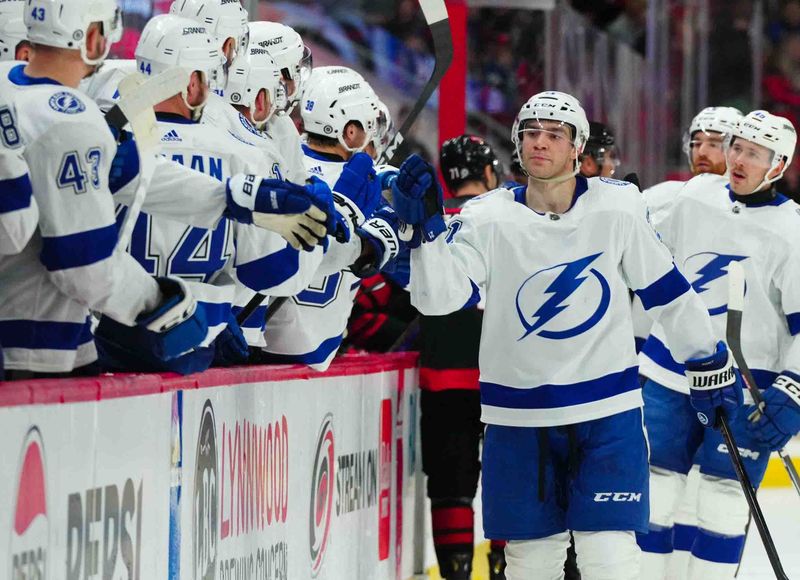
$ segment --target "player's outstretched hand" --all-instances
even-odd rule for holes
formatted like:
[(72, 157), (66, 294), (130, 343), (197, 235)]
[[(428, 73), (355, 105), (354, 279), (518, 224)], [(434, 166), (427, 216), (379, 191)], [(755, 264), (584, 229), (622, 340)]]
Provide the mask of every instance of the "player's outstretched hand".
[(376, 175), (372, 158), (364, 152), (358, 152), (352, 156), (345, 165), (341, 174), (333, 188), (334, 200), (340, 212), (349, 219), (353, 230), (364, 223), (371, 216), (378, 206), (381, 200), (381, 182)]
[(227, 203), (226, 216), (242, 223), (251, 223), (279, 234), (295, 249), (311, 250), (318, 244), (323, 243), (328, 234), (336, 235), (338, 239), (348, 239), (349, 230), (334, 208), (330, 190), (325, 183), (314, 177), (309, 183), (303, 186), (277, 179), (266, 179), (251, 175), (240, 174), (229, 179), (226, 186)]
[(401, 243), (398, 233), (400, 221), (396, 213), (388, 203), (383, 202), (382, 206), (374, 212), (372, 217), (367, 220), (362, 226), (356, 230), (363, 243), (369, 245), (369, 252), (363, 254), (350, 269), (357, 277), (364, 278), (374, 275), (398, 255), (401, 249)]
[(414, 237), (409, 245), (413, 247), (419, 246), (422, 237), (426, 241), (432, 241), (446, 229), (442, 215), (443, 211), (443, 196), (441, 187), (438, 182), (434, 168), (417, 155), (412, 155), (404, 161), (396, 178), (392, 183), (393, 204), (396, 211), (402, 221), (415, 226), (415, 230), (421, 234)]
[(752, 407), (748, 408), (750, 420), (748, 428), (755, 438), (772, 451), (780, 450), (787, 444), (790, 438), (800, 432), (800, 377), (793, 373), (788, 372), (778, 376), (772, 385), (763, 392), (764, 404), (761, 408)]
[(162, 294), (162, 301), (157, 308), (138, 317), (135, 326), (131, 327), (119, 323), (106, 316), (102, 317), (96, 331), (98, 339), (108, 342), (119, 352), (125, 353), (129, 359), (138, 353), (146, 360), (156, 359), (162, 361), (174, 359), (198, 346), (206, 337), (208, 329), (204, 310), (198, 306), (185, 282), (177, 278), (155, 277)]
[(213, 345), (215, 350), (215, 354), (213, 362), (214, 366), (223, 367), (245, 364), (249, 356), (249, 350), (248, 345), (240, 326), (235, 317), (231, 312), (226, 327), (214, 341)]
[(742, 381), (738, 371), (733, 368), (732, 357), (724, 342), (717, 343), (716, 353), (704, 358), (687, 360), (685, 364), (686, 368), (686, 375), (689, 380), (691, 403), (697, 412), (698, 419), (704, 426), (716, 429), (720, 428), (719, 419), (722, 413), (730, 420), (734, 419), (743, 403)]

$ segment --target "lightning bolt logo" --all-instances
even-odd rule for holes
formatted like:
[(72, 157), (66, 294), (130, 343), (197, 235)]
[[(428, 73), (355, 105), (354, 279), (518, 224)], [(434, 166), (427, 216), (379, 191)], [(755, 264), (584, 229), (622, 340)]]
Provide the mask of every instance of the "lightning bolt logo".
[[(517, 340), (521, 340), (533, 333), (545, 338), (556, 339), (570, 338), (579, 335), (595, 325), (605, 313), (610, 303), (610, 287), (605, 278), (594, 267), (588, 272), (597, 279), (600, 284), (602, 292), (599, 304), (592, 315), (582, 323), (570, 329), (558, 331), (546, 330), (545, 326), (571, 305), (564, 303), (584, 282), (590, 275), (582, 275), (590, 264), (596, 260), (602, 253), (597, 253), (572, 262), (560, 264), (537, 272), (524, 281), (517, 293), (516, 307), (519, 318), (525, 330), (524, 334)], [(531, 316), (532, 323), (528, 322), (520, 304), (520, 295), (528, 282), (540, 274), (557, 269), (563, 269), (547, 287), (544, 293), (551, 295)]]
[[(711, 286), (714, 281), (727, 276), (727, 268), (731, 262), (745, 260), (747, 256), (721, 254), (713, 252), (701, 252), (688, 257), (684, 262), (684, 265), (696, 260), (707, 260), (704, 265), (696, 270), (697, 278), (690, 284), (697, 294), (702, 294), (710, 290)], [(725, 297), (722, 305), (709, 307), (709, 314), (713, 316), (727, 312), (727, 293), (722, 293)], [(708, 302), (707, 296), (705, 301)]]

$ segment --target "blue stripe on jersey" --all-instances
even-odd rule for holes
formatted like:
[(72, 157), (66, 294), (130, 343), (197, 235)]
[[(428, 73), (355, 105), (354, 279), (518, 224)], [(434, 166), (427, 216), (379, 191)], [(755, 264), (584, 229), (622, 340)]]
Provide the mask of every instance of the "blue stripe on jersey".
[[(261, 305), (251, 314), (245, 322), (241, 324), (241, 328), (263, 329), (267, 310), (267, 305)], [(236, 317), (243, 308), (239, 306), (232, 306), (232, 312)]]
[(265, 352), (265, 360), (272, 364), (318, 364), (324, 362), (329, 356), (332, 353), (339, 348), (343, 337), (339, 335), (326, 340), (316, 349), (309, 353), (293, 355), (289, 354), (280, 354)]
[(654, 307), (662, 306), (671, 302), (681, 296), (689, 290), (690, 286), (688, 282), (673, 263), (672, 269), (663, 276), (645, 288), (634, 291), (640, 298), (645, 309), (648, 310)]
[(84, 323), (24, 320), (0, 320), (0, 343), (5, 348), (47, 349), (58, 350), (74, 350), (83, 344), (92, 341), (91, 325), (88, 316)]
[[(576, 185), (573, 197), (569, 207), (566, 211), (568, 211), (572, 209), (580, 196), (588, 190), (588, 179), (578, 174), (576, 177)], [(527, 206), (526, 194), (527, 186), (521, 185), (512, 189), (514, 196), (514, 200), (517, 202)], [(542, 213), (535, 210), (532, 210), (540, 215), (546, 215)]]
[(20, 210), (29, 207), (31, 203), (32, 191), (30, 180), (27, 174), (12, 179), (0, 180), (0, 191), (3, 191), (0, 195), (0, 214)]
[(669, 350), (657, 337), (650, 335), (642, 348), (641, 352), (647, 356), (657, 364), (662, 367), (677, 374), (684, 375), (685, 369), (684, 365), (674, 360)]
[(673, 528), (657, 526), (651, 523), (647, 533), (636, 533), (637, 542), (642, 551), (649, 553), (664, 554), (669, 554), (673, 552)]
[(791, 314), (787, 314), (786, 318), (791, 336), (794, 336), (800, 333), (800, 313), (795, 313)]
[(8, 79), (14, 84), (19, 86), (40, 85), (54, 85), (61, 86), (61, 83), (51, 78), (45, 77), (31, 77), (24, 73), (25, 64), (21, 64), (14, 67), (8, 72)]
[(237, 278), (246, 286), (256, 291), (271, 288), (287, 281), (299, 271), (299, 251), (287, 245), (288, 246), (277, 252), (237, 266), (236, 270)]
[(572, 384), (547, 384), (532, 388), (514, 388), (488, 382), (480, 381), (481, 404), (491, 406), (518, 409), (553, 409), (594, 402), (631, 391), (639, 389), (638, 377), (638, 367), (634, 366), (620, 372), (610, 374), (599, 378)]
[(472, 289), (472, 293), (465, 304), (460, 309), (465, 309), (473, 307), (477, 305), (480, 301), (480, 292), (478, 287), (471, 279), (470, 281)]
[(745, 536), (727, 536), (719, 535), (704, 529), (700, 529), (694, 543), (692, 550), (692, 555), (703, 560), (720, 563), (735, 564), (739, 562), (745, 542)]
[(361, 280), (360, 279), (351, 284), (350, 288), (351, 292), (357, 290), (361, 284)]
[(86, 266), (96, 263), (111, 256), (117, 242), (117, 227), (115, 223), (104, 227), (74, 234), (54, 237), (42, 237), (42, 247), (40, 258), (43, 265), (50, 271)]
[[(751, 372), (755, 381), (757, 385), (760, 389), (764, 389), (768, 387), (773, 384), (779, 373), (772, 371), (763, 370), (759, 369), (751, 369)], [(784, 374), (792, 374), (788, 373), (784, 372)]]
[(209, 328), (221, 324), (228, 322), (231, 311), (231, 307), (229, 303), (218, 303), (202, 302), (198, 301), (197, 305), (203, 308), (207, 322)]

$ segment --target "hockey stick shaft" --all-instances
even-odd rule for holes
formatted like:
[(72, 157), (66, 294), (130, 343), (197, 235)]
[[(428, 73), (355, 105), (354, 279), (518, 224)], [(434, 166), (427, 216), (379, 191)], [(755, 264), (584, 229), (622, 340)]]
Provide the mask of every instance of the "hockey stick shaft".
[[(729, 296), (727, 317), (726, 338), (737, 366), (750, 393), (758, 409), (763, 411), (764, 401), (763, 396), (743, 355), (741, 344), (741, 333), (745, 286), (745, 279), (743, 266), (738, 262), (731, 262), (728, 268)], [(781, 449), (778, 454), (796, 491), (800, 495), (800, 476), (791, 458), (785, 450)]]
[[(418, 0), (432, 35), (434, 46), (435, 65), (431, 75), (411, 110), (379, 159), (378, 164), (389, 162), (394, 164), (397, 150), (404, 140), (403, 135), (407, 133), (415, 122), (451, 64), (453, 56), (452, 35), (445, 0)], [(256, 294), (236, 316), (237, 321), (241, 326), (247, 320), (264, 301), (266, 295)], [(278, 297), (271, 303), (266, 316), (266, 323), (270, 320), (289, 297)]]
[(722, 434), (727, 446), (730, 457), (750, 510), (775, 575), (778, 580), (789, 580), (783, 568), (778, 553), (757, 499), (756, 494), (745, 468), (726, 417), (722, 415), (720, 419)]

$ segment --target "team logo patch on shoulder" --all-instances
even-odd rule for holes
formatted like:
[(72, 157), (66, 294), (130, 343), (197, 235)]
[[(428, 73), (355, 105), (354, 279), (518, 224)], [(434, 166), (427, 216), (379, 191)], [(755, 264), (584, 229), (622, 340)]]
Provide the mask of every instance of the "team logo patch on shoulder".
[(599, 180), (602, 182), (617, 186), (624, 186), (631, 185), (631, 183), (626, 181), (619, 180), (607, 177), (599, 177)]
[(86, 107), (82, 101), (74, 94), (66, 91), (62, 91), (51, 96), (49, 100), (49, 105), (54, 111), (66, 114), (77, 114), (86, 110)]

